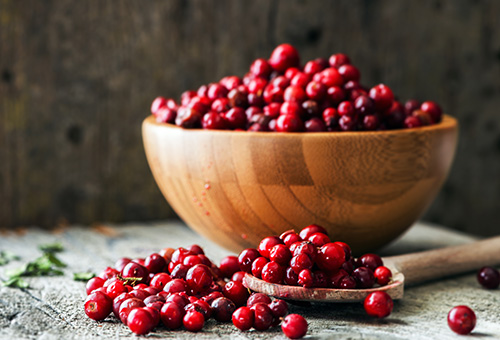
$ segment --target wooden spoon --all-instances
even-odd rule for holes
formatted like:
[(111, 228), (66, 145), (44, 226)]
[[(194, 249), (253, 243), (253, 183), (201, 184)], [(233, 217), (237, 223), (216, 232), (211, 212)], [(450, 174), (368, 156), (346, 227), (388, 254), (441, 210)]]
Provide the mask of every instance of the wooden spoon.
[(389, 285), (365, 289), (308, 288), (268, 283), (247, 273), (243, 280), (244, 285), (251, 290), (284, 299), (307, 301), (342, 302), (354, 302), (363, 301), (368, 294), (375, 291), (385, 291), (394, 299), (402, 299), (405, 285), (415, 285), (423, 282), (448, 276), (473, 271), (485, 266), (494, 266), (500, 264), (500, 236), (467, 244), (410, 254), (382, 258), (385, 265), (392, 270), (393, 278)]

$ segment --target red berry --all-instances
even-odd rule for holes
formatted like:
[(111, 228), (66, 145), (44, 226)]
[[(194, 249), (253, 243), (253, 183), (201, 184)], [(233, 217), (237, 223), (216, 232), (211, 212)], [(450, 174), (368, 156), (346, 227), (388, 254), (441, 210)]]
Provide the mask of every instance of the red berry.
[(339, 287), (341, 289), (355, 289), (357, 286), (356, 280), (351, 276), (345, 276), (340, 280)]
[(329, 59), (329, 63), (331, 67), (339, 68), (341, 66), (345, 64), (350, 64), (350, 60), (348, 56), (344, 54), (340, 53), (332, 55)]
[(283, 332), (288, 338), (293, 339), (299, 339), (305, 336), (307, 332), (308, 326), (307, 321), (301, 316), (297, 314), (288, 314), (284, 319), (281, 326)]
[(344, 79), (337, 69), (331, 67), (324, 70), (320, 73), (319, 74), (320, 76), (318, 77), (320, 82), (324, 84), (327, 88), (335, 86), (341, 86), (345, 83)]
[(305, 130), (308, 132), (322, 132), (326, 131), (326, 125), (322, 119), (315, 117), (311, 119), (310, 119), (305, 122)]
[(257, 77), (266, 78), (268, 78), (272, 71), (273, 71), (271, 66), (268, 62), (268, 61), (262, 58), (258, 58), (260, 59), (257, 59), (251, 64), (250, 69), (250, 73), (251, 73)]
[(291, 80), (289, 85), (298, 86), (302, 88), (305, 88), (307, 85), (311, 80), (311, 79), (310, 75), (300, 72), (298, 72)]
[(287, 68), (300, 66), (300, 59), (298, 51), (290, 44), (282, 44), (274, 49), (269, 60), (269, 64), (278, 72), (284, 72)]
[(104, 286), (105, 281), (103, 278), (99, 277), (94, 277), (87, 282), (86, 287), (86, 292), (88, 296), (92, 291), (93, 291)]
[(380, 256), (377, 255), (372, 253), (362, 255), (358, 260), (357, 263), (358, 267), (366, 267), (372, 270), (373, 271), (377, 268), (383, 265), (383, 262)]
[(145, 258), (145, 266), (151, 274), (152, 273), (157, 273), (162, 272), (166, 270), (167, 264), (164, 258), (160, 255), (156, 253), (154, 253)]
[(259, 244), (258, 249), (259, 253), (263, 256), (269, 259), (270, 253), (271, 248), (278, 244), (283, 244), (283, 242), (279, 237), (273, 236), (263, 238)]
[(372, 270), (366, 267), (358, 267), (360, 268), (356, 268), (353, 272), (353, 276), (356, 281), (357, 287), (360, 288), (372, 288), (375, 282), (375, 278)]
[(459, 334), (464, 335), (471, 333), (474, 328), (476, 324), (476, 316), (473, 310), (467, 306), (461, 305), (452, 308), (449, 313), (447, 319), (450, 329)]
[(420, 102), (414, 99), (409, 99), (411, 100), (406, 101), (404, 105), (404, 110), (407, 115), (411, 115), (413, 112), (413, 111), (417, 110), (421, 108), (421, 106)]
[(239, 265), (238, 258), (235, 256), (226, 256), (226, 257), (222, 259), (219, 267), (221, 271), (224, 278), (229, 278), (236, 272), (240, 270)]
[(146, 308), (136, 308), (130, 312), (127, 318), (127, 324), (131, 331), (136, 334), (141, 335), (147, 334), (153, 330), (157, 323), (155, 325), (155, 320), (149, 311), (145, 309)]
[(326, 234), (318, 232), (309, 236), (308, 241), (312, 243), (314, 246), (319, 247), (331, 242), (329, 237)]
[(197, 332), (201, 330), (203, 328), (205, 320), (203, 314), (197, 311), (193, 310), (187, 312), (184, 316), (183, 320), (183, 324), (186, 329), (187, 330), (193, 332)]
[(123, 302), (128, 299), (133, 298), (133, 297), (131, 294), (127, 293), (122, 293), (113, 300), (112, 305), (112, 310), (115, 317), (119, 318), (119, 309), (122, 303)]
[(235, 304), (231, 300), (224, 297), (220, 297), (212, 301), (211, 306), (215, 320), (222, 322), (230, 321), (233, 313), (236, 309)]
[(184, 309), (185, 306), (190, 303), (189, 299), (187, 294), (183, 292), (180, 292), (176, 293), (170, 294), (166, 300), (166, 302), (172, 302), (176, 303), (179, 307)]
[(333, 105), (337, 105), (341, 102), (346, 99), (346, 92), (340, 87), (338, 86), (328, 87), (326, 97)]
[(246, 302), (247, 307), (251, 307), (255, 304), (260, 302), (262, 303), (269, 304), (273, 301), (271, 299), (268, 295), (261, 293), (252, 293), (248, 299), (247, 300), (247, 304)]
[(245, 272), (241, 271), (237, 271), (239, 272), (234, 273), (232, 277), (231, 276), (231, 281), (235, 281), (242, 282), (244, 275), (245, 277)]
[(97, 321), (103, 320), (111, 313), (113, 305), (112, 300), (107, 295), (102, 292), (98, 291), (94, 291), (94, 292), (87, 296), (84, 307), (86, 315), (90, 318)]
[(275, 262), (281, 265), (288, 265), (291, 259), (292, 255), (288, 247), (284, 244), (278, 244), (274, 246), (273, 246), (270, 251), (270, 260)]
[(271, 326), (273, 322), (273, 314), (268, 304), (262, 303), (255, 303), (251, 308), (254, 312), (254, 321), (253, 326), (256, 330), (261, 331), (267, 330)]
[(204, 115), (202, 119), (202, 127), (205, 129), (214, 129), (221, 130), (226, 128), (225, 120), (223, 118), (220, 113), (214, 112), (213, 111)]
[(187, 285), (191, 291), (196, 292), (202, 292), (209, 288), (213, 284), (213, 279), (212, 274), (209, 268), (205, 265), (201, 264), (197, 264), (189, 269), (186, 275), (186, 281)]
[(166, 283), (163, 290), (168, 293), (185, 292), (186, 292), (187, 288), (186, 282), (182, 279), (172, 279), (172, 280)]
[(262, 271), (263, 267), (270, 261), (266, 258), (261, 256), (262, 257), (257, 258), (252, 264), (252, 269), (251, 271), (253, 276), (258, 277), (256, 278), (261, 278), (262, 274)]
[(286, 301), (279, 299), (275, 299), (275, 300), (271, 302), (268, 304), (275, 318), (278, 318), (283, 317), (287, 314), (288, 310), (288, 305)]
[(226, 283), (223, 289), (223, 292), (224, 296), (228, 298), (234, 302), (236, 306), (240, 306), (244, 305), (248, 298), (249, 294), (247, 288), (245, 288), (241, 282), (235, 281), (231, 281), (227, 283)]
[(340, 103), (337, 109), (339, 115), (342, 116), (353, 116), (355, 113), (355, 109), (353, 105), (350, 101), (344, 101)]
[(312, 60), (307, 62), (304, 66), (304, 73), (309, 74), (311, 75), (319, 72), (323, 70), (328, 64), (329, 63), (324, 60), (320, 59), (315, 59), (317, 60)]
[(253, 309), (252, 311), (249, 307), (240, 307), (233, 313), (232, 317), (232, 321), (235, 327), (236, 327), (242, 331), (244, 331), (248, 330), (253, 326), (255, 317), (254, 313)]
[(252, 264), (255, 259), (261, 256), (258, 250), (253, 248), (249, 248), (244, 250), (239, 254), (238, 258), (240, 269), (245, 272), (250, 273), (251, 273)]
[(380, 291), (376, 291), (371, 293), (365, 298), (364, 303), (364, 308), (368, 315), (376, 317), (381, 318), (387, 317), (392, 312), (393, 306), (393, 302), (390, 296), (386, 292)]
[(306, 269), (312, 269), (313, 265), (313, 262), (310, 257), (306, 254), (299, 254), (297, 255), (292, 257), (291, 261), (290, 262), (290, 266), (297, 275), (303, 270)]
[(500, 283), (500, 273), (495, 268), (489, 267), (482, 267), (477, 273), (477, 279), (478, 281), (484, 288), (489, 289), (495, 289), (499, 287)]
[(162, 322), (168, 329), (174, 330), (180, 328), (182, 325), (183, 318), (185, 314), (184, 308), (173, 302), (167, 302), (163, 306), (161, 310), (160, 315)]
[(126, 326), (127, 322), (129, 313), (136, 308), (145, 307), (145, 305), (143, 301), (137, 298), (129, 298), (131, 299), (124, 300), (120, 305), (118, 313), (120, 319)]
[(387, 285), (390, 281), (392, 277), (392, 273), (390, 269), (384, 266), (379, 266), (379, 267), (375, 269), (374, 274), (375, 280), (378, 284), (382, 286)]
[(327, 243), (320, 248), (316, 261), (319, 268), (327, 272), (331, 272), (335, 271), (340, 268), (345, 261), (345, 253), (343, 248), (339, 245), (335, 243)]
[(306, 89), (306, 93), (309, 98), (313, 100), (320, 101), (324, 98), (327, 93), (327, 88), (324, 84), (319, 82), (312, 81), (307, 85)]
[(301, 103), (307, 99), (307, 97), (306, 93), (301, 87), (292, 85), (288, 87), (287, 87), (284, 92), (283, 98), (285, 102), (296, 102)]
[(285, 268), (277, 263), (273, 261), (267, 263), (263, 266), (261, 275), (263, 280), (267, 282), (274, 283), (278, 284), (282, 282), (285, 274)]
[(379, 84), (370, 89), (369, 95), (373, 100), (377, 109), (381, 110), (385, 110), (391, 107), (392, 103), (394, 100), (394, 96), (392, 90), (387, 86), (383, 84)]
[(315, 279), (313, 274), (311, 270), (309, 269), (305, 269), (301, 271), (300, 272), (298, 276), (298, 284), (306, 288), (310, 288), (314, 286)]
[(354, 66), (349, 64), (345, 64), (338, 67), (338, 72), (343, 78), (345, 82), (350, 81), (359, 81), (360, 77), (360, 73), (358, 69)]
[(413, 116), (409, 116), (404, 119), (404, 123), (403, 124), (405, 128), (414, 128), (422, 126), (422, 124), (420, 120), (417, 117)]
[(420, 109), (430, 115), (434, 123), (440, 122), (442, 118), (442, 111), (439, 105), (434, 102), (430, 101), (426, 101), (421, 104)]
[[(295, 102), (284, 102), (280, 107), (280, 114), (283, 115), (288, 115), (293, 116), (299, 119), (302, 113), (302, 106), (299, 104)], [(298, 120), (302, 123), (302, 121)]]
[(344, 249), (345, 255), (345, 260), (348, 261), (351, 257), (351, 253), (352, 255), (351, 249), (349, 245), (343, 242), (338, 241), (334, 242), (334, 243), (340, 246)]
[(120, 294), (128, 292), (128, 291), (123, 282), (124, 281), (116, 280), (109, 284), (106, 288), (106, 294), (109, 298), (113, 300), (115, 298)]
[(159, 110), (167, 107), (167, 99), (163, 97), (158, 97), (152, 102), (151, 109), (151, 113), (156, 116)]

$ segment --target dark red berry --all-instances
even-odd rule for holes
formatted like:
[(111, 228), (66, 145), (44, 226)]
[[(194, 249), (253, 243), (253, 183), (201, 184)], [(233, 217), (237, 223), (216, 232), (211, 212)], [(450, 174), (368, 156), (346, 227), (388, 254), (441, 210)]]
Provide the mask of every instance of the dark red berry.
[(201, 264), (197, 264), (188, 270), (186, 277), (186, 282), (188, 287), (195, 293), (204, 291), (210, 287), (213, 283), (213, 279), (211, 271), (206, 265)]
[(449, 313), (447, 319), (450, 329), (459, 334), (464, 335), (471, 333), (474, 328), (476, 324), (476, 316), (473, 310), (467, 306), (461, 305), (452, 308)]
[(174, 279), (166, 283), (163, 290), (168, 293), (185, 292), (186, 292), (187, 288), (187, 286), (186, 282), (182, 279)]
[(242, 331), (244, 331), (248, 330), (253, 326), (255, 317), (254, 313), (253, 309), (252, 311), (249, 307), (240, 307), (233, 313), (232, 317), (232, 321), (235, 327), (236, 327)]
[(324, 70), (320, 73), (318, 73), (319, 77), (319, 81), (323, 84), (328, 88), (335, 86), (340, 86), (344, 84), (344, 79), (337, 69), (331, 67)]
[[(177, 263), (171, 271), (171, 277), (177, 279), (185, 279), (187, 272), (189, 269), (190, 268), (186, 265), (179, 263), (178, 265)], [(188, 256), (184, 257), (184, 260), (190, 256), (189, 254)], [(173, 264), (172, 261), (171, 264)]]
[(125, 258), (121, 258), (115, 262), (114, 268), (119, 271), (121, 272), (125, 266), (127, 264), (132, 261), (130, 258), (123, 257)]
[(298, 284), (298, 273), (297, 275), (293, 268), (289, 267), (285, 270), (284, 284), (293, 286), (297, 286)]
[(392, 273), (390, 269), (384, 266), (380, 266), (375, 269), (374, 274), (375, 279), (376, 283), (377, 283), (382, 286), (388, 284), (392, 278)]
[(276, 299), (270, 303), (269, 302), (269, 306), (275, 318), (278, 318), (283, 317), (287, 314), (288, 310), (288, 305), (286, 301), (280, 299)]
[(309, 269), (305, 269), (301, 271), (298, 276), (298, 284), (306, 288), (310, 288), (314, 286), (315, 280), (313, 272)]
[(426, 101), (421, 104), (420, 109), (430, 115), (434, 123), (440, 122), (442, 118), (442, 111), (439, 105), (434, 102), (430, 101)]
[(237, 281), (231, 281), (227, 283), (226, 283), (223, 289), (223, 292), (224, 296), (228, 298), (234, 302), (236, 306), (243, 306), (246, 302), (249, 296), (248, 290), (244, 287), (242, 283)]
[(356, 281), (356, 283), (358, 288), (372, 288), (375, 282), (375, 278), (372, 270), (366, 267), (358, 267), (360, 268), (356, 268), (353, 272), (353, 276)]
[(332, 55), (329, 59), (329, 63), (331, 67), (339, 68), (341, 66), (345, 64), (350, 64), (350, 60), (348, 56), (344, 54), (340, 53), (339, 53)]
[(351, 276), (345, 276), (340, 280), (339, 287), (341, 289), (355, 289), (357, 286), (356, 280)]
[(183, 292), (178, 292), (176, 293), (171, 294), (166, 298), (166, 302), (172, 302), (176, 303), (179, 307), (184, 309), (185, 306), (190, 303), (190, 302), (187, 295)]
[(270, 253), (271, 248), (278, 244), (283, 244), (283, 242), (279, 237), (273, 236), (263, 238), (258, 247), (258, 249), (259, 253), (264, 257), (268, 259), (269, 259)]
[(274, 246), (273, 246), (270, 251), (270, 260), (275, 262), (281, 265), (288, 265), (291, 259), (292, 255), (288, 247), (284, 244), (278, 244)]
[(422, 126), (422, 124), (420, 120), (417, 117), (413, 116), (409, 116), (404, 119), (404, 123), (403, 124), (405, 128), (414, 128)]
[(227, 256), (221, 260), (220, 265), (219, 267), (224, 278), (231, 278), (234, 273), (240, 270), (239, 266), (238, 257), (234, 256)]
[(283, 72), (287, 69), (291, 67), (297, 67), (300, 63), (300, 59), (298, 51), (290, 44), (281, 44), (273, 50), (269, 60), (269, 64), (278, 72)]
[(152, 273), (156, 273), (163, 272), (166, 270), (167, 264), (164, 258), (160, 255), (156, 253), (154, 253), (145, 258), (145, 266), (151, 274)]
[(231, 320), (232, 315), (236, 308), (235, 304), (230, 300), (224, 297), (220, 297), (216, 299), (211, 303), (211, 306), (215, 320), (222, 322), (226, 322)]
[(102, 278), (98, 277), (94, 277), (87, 282), (86, 287), (86, 292), (88, 296), (92, 291), (102, 287), (105, 282), (106, 281)]
[(235, 281), (242, 282), (244, 275), (245, 277), (245, 272), (241, 271), (237, 271), (239, 272), (234, 273), (232, 277), (231, 276), (231, 281)]
[(333, 243), (327, 243), (320, 248), (316, 261), (319, 268), (327, 272), (331, 272), (335, 271), (340, 268), (345, 261), (345, 252), (343, 248), (339, 244)]
[(255, 303), (251, 308), (254, 312), (254, 321), (253, 326), (256, 330), (261, 331), (267, 330), (271, 326), (273, 322), (273, 314), (268, 304), (262, 303)]
[(252, 264), (252, 269), (251, 271), (253, 276), (260, 278), (262, 277), (262, 271), (263, 267), (270, 261), (267, 258), (263, 257), (258, 257)]
[(364, 308), (368, 315), (376, 317), (381, 318), (387, 317), (392, 312), (393, 306), (393, 302), (390, 296), (386, 292), (380, 291), (370, 293), (365, 299), (364, 302)]
[(113, 305), (112, 299), (110, 299), (107, 295), (102, 292), (98, 291), (94, 291), (87, 296), (84, 307), (85, 312), (88, 317), (94, 320), (98, 321), (103, 320), (111, 313)]
[(360, 79), (360, 73), (358, 69), (354, 66), (349, 64), (345, 64), (338, 67), (338, 73), (341, 75), (345, 82), (350, 81), (359, 81)]
[(310, 119), (305, 122), (305, 130), (308, 132), (322, 132), (326, 131), (326, 125), (322, 119), (315, 117), (311, 119)]
[(120, 305), (118, 313), (120, 319), (126, 326), (127, 322), (129, 313), (134, 309), (142, 307), (146, 307), (143, 301), (137, 298), (129, 298), (131, 299), (124, 300)]
[(255, 259), (261, 256), (258, 250), (253, 248), (249, 248), (244, 250), (239, 254), (238, 258), (240, 269), (245, 272), (250, 273), (251, 273), (252, 264)]
[(127, 324), (131, 331), (136, 334), (141, 335), (147, 334), (152, 331), (157, 324), (156, 320), (149, 311), (145, 308), (136, 308), (130, 312), (127, 318)]
[(262, 271), (261, 275), (263, 280), (267, 282), (274, 283), (278, 284), (282, 282), (285, 274), (285, 267), (284, 267), (273, 261), (269, 261), (271, 262), (266, 263), (262, 269)]
[(269, 304), (273, 301), (271, 299), (268, 295), (261, 293), (252, 293), (248, 299), (247, 300), (247, 304), (246, 302), (247, 307), (251, 307), (255, 304), (260, 302), (262, 303)]
[(359, 267), (366, 267), (372, 270), (373, 271), (377, 268), (383, 265), (383, 262), (380, 256), (377, 255), (372, 253), (368, 253), (361, 256), (357, 261), (358, 268)]
[(477, 273), (477, 279), (478, 281), (484, 288), (489, 289), (495, 289), (499, 287), (500, 283), (500, 273), (495, 268), (489, 267), (482, 267)]
[(180, 328), (182, 325), (183, 318), (185, 313), (184, 307), (180, 307), (180, 306), (173, 302), (167, 302), (163, 306), (160, 313), (161, 320), (164, 325), (169, 329), (174, 330)]
[(226, 128), (226, 124), (221, 114), (212, 111), (204, 115), (202, 121), (202, 127), (205, 129), (216, 129), (221, 130)]
[(297, 276), (302, 270), (307, 269), (312, 269), (313, 265), (313, 262), (310, 257), (306, 254), (299, 254), (297, 255), (292, 257), (291, 261), (290, 262), (290, 266)]
[(112, 310), (115, 317), (119, 318), (119, 309), (121, 305), (122, 302), (133, 297), (131, 294), (127, 293), (122, 293), (113, 300), (112, 305)]
[(148, 283), (149, 279), (149, 271), (143, 266), (135, 262), (129, 262), (123, 269), (121, 273), (122, 277), (126, 278), (129, 277), (140, 278), (140, 280), (136, 282), (138, 283)]
[(379, 84), (370, 89), (369, 95), (371, 99), (373, 99), (376, 108), (380, 110), (384, 110), (390, 108), (394, 100), (394, 96), (392, 90), (387, 86), (383, 84)]
[(203, 315), (205, 320), (209, 319), (213, 312), (211, 305), (210, 305), (205, 301), (201, 299), (199, 299), (193, 296), (188, 297), (192, 300), (189, 304), (184, 307), (185, 311), (188, 312), (194, 310), (199, 312)]
[(307, 99), (307, 95), (306, 93), (301, 87), (292, 85), (288, 87), (287, 87), (284, 92), (283, 98), (285, 102), (296, 102), (301, 103)]
[(262, 58), (258, 58), (260, 59), (257, 59), (251, 64), (250, 69), (250, 73), (251, 73), (257, 77), (266, 78), (268, 78), (272, 71), (273, 71), (271, 66), (268, 62), (268, 61)]
[(307, 332), (308, 326), (307, 321), (301, 316), (297, 314), (288, 314), (284, 319), (281, 326), (283, 332), (288, 338), (293, 339), (299, 339), (305, 336)]
[(317, 232), (319, 233), (315, 233), (310, 236), (309, 235), (308, 241), (312, 243), (315, 247), (320, 247), (326, 244), (331, 242), (330, 239), (326, 234)]

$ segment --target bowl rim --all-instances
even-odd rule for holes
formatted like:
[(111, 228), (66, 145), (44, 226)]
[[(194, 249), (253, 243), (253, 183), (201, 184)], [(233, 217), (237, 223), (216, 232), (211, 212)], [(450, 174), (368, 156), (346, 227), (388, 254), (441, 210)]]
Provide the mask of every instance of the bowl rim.
[(195, 129), (186, 129), (174, 124), (157, 122), (153, 115), (149, 115), (144, 119), (143, 124), (147, 124), (166, 129), (182, 131), (188, 134), (192, 133), (197, 134), (203, 133), (204, 134), (225, 135), (229, 136), (233, 135), (244, 136), (266, 136), (270, 137), (291, 138), (301, 137), (302, 138), (322, 138), (327, 137), (343, 138), (339, 136), (350, 137), (358, 137), (362, 136), (367, 137), (399, 135), (407, 134), (456, 129), (458, 124), (457, 119), (447, 114), (443, 114), (441, 122), (435, 124), (413, 128), (407, 128), (387, 130), (371, 131), (337, 131), (315, 132), (282, 132), (270, 131), (266, 132), (260, 131), (250, 131), (244, 130), (240, 131), (230, 130), (215, 130), (197, 128)]

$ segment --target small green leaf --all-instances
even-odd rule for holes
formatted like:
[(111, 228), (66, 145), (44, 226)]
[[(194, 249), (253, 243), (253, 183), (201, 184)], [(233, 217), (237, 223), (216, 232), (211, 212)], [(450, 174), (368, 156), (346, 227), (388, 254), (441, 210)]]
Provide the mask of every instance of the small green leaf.
[(42, 252), (47, 253), (55, 253), (62, 252), (64, 249), (63, 245), (61, 243), (57, 242), (55, 243), (40, 245), (39, 248)]
[(78, 273), (74, 273), (73, 275), (73, 279), (76, 281), (87, 281), (91, 279), (96, 276), (95, 273), (91, 272), (82, 272)]
[(1, 281), (1, 285), (6, 287), (19, 288), (27, 288), (30, 286), (29, 285), (26, 281), (19, 277), (12, 277), (5, 281)]
[(7, 250), (3, 251), (0, 251), (0, 266), (4, 265), (10, 262), (10, 261), (19, 260), (20, 258), (20, 257), (9, 251), (5, 251)]

